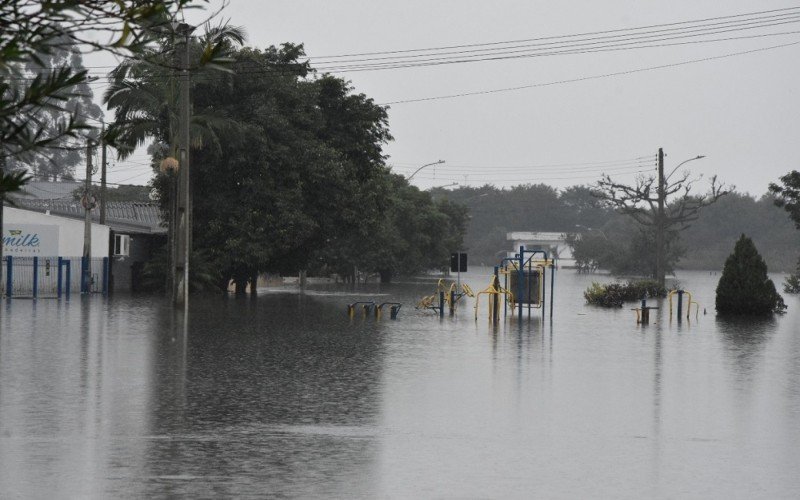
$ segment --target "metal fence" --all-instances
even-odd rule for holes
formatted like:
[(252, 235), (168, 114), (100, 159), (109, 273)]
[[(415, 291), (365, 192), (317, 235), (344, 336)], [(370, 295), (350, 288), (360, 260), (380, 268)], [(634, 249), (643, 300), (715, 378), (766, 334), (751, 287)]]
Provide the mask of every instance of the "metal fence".
[[(73, 293), (108, 293), (109, 261), (108, 257), (85, 259), (78, 257), (24, 257), (4, 256), (2, 264), (3, 273), (0, 291), (8, 297), (56, 298)], [(88, 267), (89, 271), (86, 282), (82, 279), (84, 264)]]

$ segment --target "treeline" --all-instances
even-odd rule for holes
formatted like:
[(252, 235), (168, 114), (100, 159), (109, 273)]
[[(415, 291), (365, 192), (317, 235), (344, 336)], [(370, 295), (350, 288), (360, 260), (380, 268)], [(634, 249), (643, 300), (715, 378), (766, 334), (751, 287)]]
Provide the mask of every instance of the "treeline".
[[(379, 273), (382, 279), (447, 266), (450, 251), (460, 248), (466, 223), (466, 208), (444, 199), (434, 200), (430, 194), (408, 184), (404, 177), (392, 173), (386, 165), (382, 148), (391, 138), (385, 109), (363, 94), (355, 93), (347, 81), (330, 75), (315, 73), (299, 44), (264, 49), (236, 48), (232, 42), (228, 47), (226, 71), (199, 73), (192, 78), (192, 123), (193, 275), (194, 283), (225, 288), (232, 278), (238, 292), (263, 272), (294, 274), (301, 271), (319, 275), (335, 273), (350, 280), (359, 272)], [(105, 99), (116, 112), (116, 120), (108, 132), (117, 147), (130, 149), (150, 139), (155, 143), (150, 149), (155, 165), (172, 165), (165, 158), (175, 157), (175, 83), (158, 64), (131, 63), (114, 72), (115, 80)], [(154, 182), (166, 220), (171, 219), (176, 175), (166, 168), (156, 171)], [(149, 267), (152, 276), (163, 276), (166, 256)]]
[[(654, 238), (628, 217), (617, 213), (592, 194), (589, 186), (574, 186), (561, 190), (542, 184), (499, 189), (492, 186), (464, 187), (450, 191), (442, 189), (433, 190), (433, 197), (467, 205), (470, 216), (463, 242), (473, 263), (497, 264), (499, 252), (512, 250), (505, 234), (512, 231), (549, 231), (571, 234), (582, 242), (582, 246), (576, 249), (576, 257), (583, 260), (587, 268), (600, 267), (621, 274), (652, 274), (650, 256), (654, 250)], [(794, 269), (800, 244), (800, 237), (786, 212), (774, 205), (774, 198), (769, 195), (755, 198), (747, 194), (733, 192), (723, 197), (716, 203), (701, 210), (698, 219), (680, 233), (668, 235), (667, 260), (670, 268), (695, 269), (721, 269), (727, 256), (742, 233), (751, 236), (772, 271), (785, 271)]]

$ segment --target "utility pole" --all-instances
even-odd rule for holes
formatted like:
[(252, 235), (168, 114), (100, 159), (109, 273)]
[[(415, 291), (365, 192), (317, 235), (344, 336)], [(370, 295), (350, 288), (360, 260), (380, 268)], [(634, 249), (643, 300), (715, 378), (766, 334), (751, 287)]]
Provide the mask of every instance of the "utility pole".
[(103, 127), (100, 132), (100, 142), (101, 146), (100, 153), (100, 224), (106, 224), (106, 124), (103, 122)]
[(176, 27), (183, 44), (181, 58), (179, 117), (179, 151), (178, 188), (175, 236), (176, 243), (175, 262), (173, 272), (173, 304), (188, 307), (189, 281), (189, 268), (191, 248), (191, 210), (190, 187), (190, 122), (191, 116), (189, 59), (190, 41), (190, 36), (194, 28), (186, 24), (182, 23)]
[[(0, 287), (4, 284), (3, 279), (5, 268), (3, 245), (3, 241), (5, 234), (3, 225), (4, 221), (4, 208), (6, 193), (0, 193)], [(6, 156), (2, 153), (4, 149), (0, 148), (0, 179), (5, 175)], [(0, 291), (0, 298), (2, 298), (7, 287), (3, 287)]]
[(107, 145), (105, 139), (105, 127), (103, 122), (101, 130), (101, 178), (100, 203), (99, 224), (105, 224), (106, 220), (106, 193), (107, 185), (106, 187), (107, 177)]
[(90, 293), (91, 270), (90, 262), (91, 252), (91, 214), (92, 202), (90, 188), (91, 190), (92, 164), (92, 143), (90, 138), (87, 143), (86, 156), (86, 169), (84, 195), (81, 201), (85, 211), (84, 224), (84, 232), (83, 255), (81, 265), (81, 293), (86, 294)]
[(658, 154), (658, 212), (656, 216), (656, 280), (662, 288), (665, 284), (665, 247), (665, 236), (664, 232), (665, 214), (665, 202), (666, 195), (664, 171), (664, 156), (663, 149), (659, 147)]

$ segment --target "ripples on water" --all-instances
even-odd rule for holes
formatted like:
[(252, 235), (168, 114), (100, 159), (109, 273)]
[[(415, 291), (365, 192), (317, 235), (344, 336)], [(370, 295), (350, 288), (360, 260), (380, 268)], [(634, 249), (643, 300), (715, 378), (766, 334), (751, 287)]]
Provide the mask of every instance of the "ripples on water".
[[(194, 299), (188, 325), (157, 297), (74, 298), (69, 302), (16, 299), (0, 306), (0, 497), (230, 497), (253, 496), (330, 497), (595, 497), (800, 498), (800, 301), (788, 296), (789, 314), (769, 320), (724, 321), (713, 316), (713, 292), (717, 277), (689, 272), (680, 279), (709, 313), (689, 322), (668, 321), (665, 301), (650, 326), (637, 326), (631, 309), (600, 310), (584, 305), (581, 293), (593, 278), (562, 271), (557, 274), (554, 322), (508, 320), (490, 327), (484, 310), (476, 323), (470, 298), (452, 319), (413, 309), (413, 302), (434, 290), (431, 282), (368, 287), (355, 292), (326, 286), (303, 294), (277, 289), (266, 290), (259, 298)], [(398, 321), (346, 317), (345, 305), (358, 299), (403, 302)], [(471, 274), (464, 279), (477, 290), (487, 285), (489, 276)]]

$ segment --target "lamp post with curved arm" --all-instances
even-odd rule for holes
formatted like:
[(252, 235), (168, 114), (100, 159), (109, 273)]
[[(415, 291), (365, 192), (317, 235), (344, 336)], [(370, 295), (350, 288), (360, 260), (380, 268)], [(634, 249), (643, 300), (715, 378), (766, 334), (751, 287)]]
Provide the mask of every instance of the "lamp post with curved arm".
[(670, 177), (683, 165), (689, 162), (700, 159), (705, 158), (705, 155), (698, 155), (698, 156), (686, 160), (677, 165), (665, 178), (665, 181), (669, 180)]
[(409, 181), (419, 172), (423, 169), (427, 167), (439, 164), (442, 164), (446, 162), (443, 160), (438, 160), (438, 161), (430, 163), (423, 165), (413, 172), (407, 179), (407, 181)]

